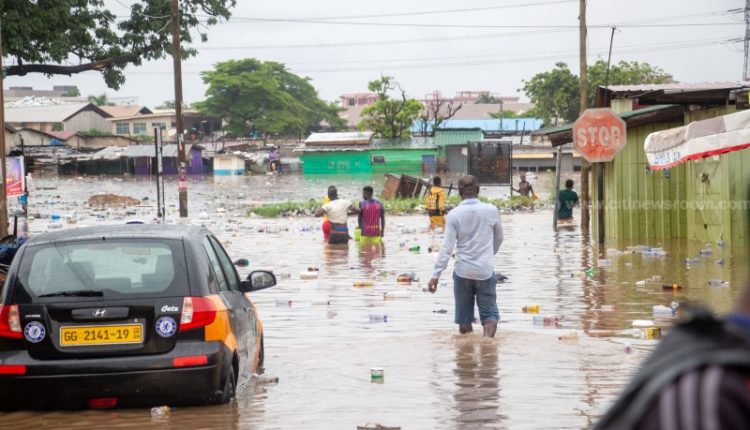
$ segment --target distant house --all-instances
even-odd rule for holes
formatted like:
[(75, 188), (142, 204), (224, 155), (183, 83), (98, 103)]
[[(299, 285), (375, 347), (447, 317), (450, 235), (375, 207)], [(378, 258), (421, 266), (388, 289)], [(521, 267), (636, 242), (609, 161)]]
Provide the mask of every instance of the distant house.
[(90, 129), (109, 130), (109, 124), (107, 120), (111, 115), (92, 103), (80, 103), (76, 104), (64, 104), (40, 106), (5, 107), (5, 122), (15, 128), (27, 128), (46, 132), (55, 131), (84, 131)]
[[(146, 175), (155, 173), (157, 167), (155, 153), (154, 145), (145, 144), (123, 147), (111, 147), (105, 148), (95, 153), (94, 159), (105, 160), (113, 160), (124, 159), (128, 161), (129, 168), (129, 172), (136, 175)], [(169, 175), (173, 175), (178, 173), (178, 153), (176, 144), (165, 144), (162, 151), (163, 163), (163, 173)], [(186, 154), (188, 162), (187, 174), (198, 174), (203, 173), (202, 147), (195, 145), (186, 145)]]
[[(107, 127), (113, 134), (125, 136), (153, 135), (154, 128), (160, 128), (164, 130), (163, 139), (173, 141), (176, 134), (176, 117), (175, 110), (155, 110), (150, 113), (137, 113), (131, 116), (111, 118)], [(221, 129), (222, 123), (220, 118), (203, 114), (196, 110), (183, 110), (184, 129), (187, 141), (196, 141), (201, 134), (206, 135)]]
[(341, 108), (347, 108), (355, 106), (367, 106), (372, 104), (376, 102), (378, 98), (378, 94), (374, 93), (351, 93), (347, 94), (344, 94), (339, 97), (341, 101)]
[(106, 112), (111, 115), (112, 120), (116, 120), (120, 118), (126, 118), (135, 116), (140, 115), (144, 115), (151, 114), (154, 112), (148, 108), (144, 106), (100, 106), (100, 108)]
[(128, 146), (138, 143), (137, 140), (124, 136), (109, 136), (105, 135), (97, 136), (92, 136), (84, 135), (76, 131), (41, 131), (29, 128), (25, 128), (17, 131), (19, 138), (15, 140), (13, 147), (32, 147), (67, 146), (73, 148), (102, 148), (110, 146)]

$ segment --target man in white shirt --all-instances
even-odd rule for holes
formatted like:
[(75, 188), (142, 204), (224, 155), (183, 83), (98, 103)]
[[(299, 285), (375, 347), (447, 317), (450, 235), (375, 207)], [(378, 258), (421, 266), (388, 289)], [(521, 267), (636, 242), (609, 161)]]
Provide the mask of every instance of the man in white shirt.
[(478, 200), (479, 186), (476, 177), (468, 175), (460, 179), (458, 187), (462, 200), (460, 205), (448, 213), (446, 220), (445, 237), (437, 260), (432, 278), (428, 283), (428, 290), (433, 293), (437, 290), (439, 276), (446, 268), (454, 248), (456, 260), (454, 271), (455, 323), (459, 325), (460, 333), (464, 334), (472, 332), (475, 299), (486, 337), (494, 337), (499, 319), (499, 313), (496, 301), (496, 285), (494, 274), (493, 258), (503, 241), (503, 234), (498, 209), (493, 205), (482, 203)]
[(338, 244), (347, 243), (350, 237), (348, 230), (347, 222), (349, 214), (357, 214), (361, 210), (350, 201), (345, 199), (339, 199), (337, 193), (336, 187), (332, 186), (328, 188), (328, 196), (330, 201), (315, 211), (315, 216), (319, 217), (326, 215), (329, 219), (331, 223), (331, 229), (328, 244)]

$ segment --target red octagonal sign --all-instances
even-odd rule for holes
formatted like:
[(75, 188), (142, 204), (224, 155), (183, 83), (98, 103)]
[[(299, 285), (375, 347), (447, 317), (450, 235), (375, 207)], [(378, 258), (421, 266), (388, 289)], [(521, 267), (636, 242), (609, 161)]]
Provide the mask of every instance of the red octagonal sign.
[(595, 109), (587, 109), (576, 121), (573, 128), (573, 136), (575, 147), (588, 162), (605, 162), (612, 161), (617, 154), (623, 149), (626, 143), (626, 123), (609, 108), (597, 108)]

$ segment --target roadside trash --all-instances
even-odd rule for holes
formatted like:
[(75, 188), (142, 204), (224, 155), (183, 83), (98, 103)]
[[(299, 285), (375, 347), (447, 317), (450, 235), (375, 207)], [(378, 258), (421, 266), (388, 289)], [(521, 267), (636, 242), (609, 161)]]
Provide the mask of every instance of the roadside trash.
[(591, 277), (595, 274), (599, 272), (592, 267), (585, 270), (585, 272), (584, 272), (587, 277)]
[(606, 250), (606, 253), (608, 257), (618, 257), (623, 255), (624, 253), (618, 249), (614, 248), (610, 248)]
[(696, 265), (700, 263), (700, 259), (696, 257), (692, 257), (684, 260), (684, 262), (688, 265)]
[(369, 314), (369, 318), (370, 322), (388, 322), (388, 315), (384, 313), (374, 313), (374, 312)]
[(419, 253), (420, 251), (420, 246), (418, 245), (414, 245), (409, 248), (409, 251), (415, 253)]
[(317, 279), (318, 275), (318, 272), (300, 272), (299, 276), (301, 280), (312, 280)]
[(274, 376), (270, 376), (264, 375), (253, 374), (252, 377), (256, 384), (276, 384), (279, 382), (279, 378)]
[(331, 302), (330, 298), (326, 297), (322, 298), (313, 299), (311, 302), (312, 305), (319, 305), (327, 306), (331, 304)]
[(707, 246), (700, 250), (699, 253), (700, 256), (708, 256), (713, 255), (713, 249), (709, 246)]
[(557, 325), (561, 319), (557, 316), (553, 315), (534, 315), (532, 320), (534, 325), (539, 325), (550, 326)]
[(443, 314), (447, 314), (449, 312), (445, 309), (439, 309), (437, 310), (433, 310), (433, 313)]
[(673, 308), (661, 305), (654, 305), (653, 308), (653, 315), (656, 316), (670, 316), (668, 317), (674, 316), (676, 312)]
[(171, 408), (168, 406), (157, 406), (159, 407), (155, 407), (151, 408), (151, 415), (154, 416), (163, 416), (167, 415), (171, 412)]
[(663, 290), (672, 290), (674, 291), (683, 289), (681, 288), (683, 287), (677, 284), (663, 284), (662, 287)]
[(354, 287), (359, 288), (373, 287), (374, 285), (375, 284), (371, 281), (355, 281), (353, 284)]
[(608, 259), (599, 259), (598, 262), (598, 266), (610, 266), (612, 265), (612, 261)]
[(384, 292), (383, 295), (383, 299), (385, 300), (404, 299), (411, 299), (412, 296), (410, 292), (406, 291), (394, 291), (390, 292)]
[(292, 305), (292, 300), (288, 299), (276, 299), (276, 306), (282, 307), (283, 306), (287, 306), (291, 307)]
[(308, 267), (307, 270), (309, 272), (318, 272), (319, 270), (319, 268), (317, 267)]
[(660, 337), (661, 337), (661, 328), (659, 327), (646, 327), (648, 328), (643, 328), (641, 331), (641, 337), (645, 339), (656, 339)]
[(530, 304), (532, 305), (523, 306), (522, 308), (522, 312), (525, 313), (539, 313), (541, 307), (537, 304)]
[(643, 251), (642, 254), (645, 257), (665, 257), (668, 255), (666, 251), (662, 248), (650, 248), (650, 249)]
[(616, 309), (615, 306), (616, 305), (609, 304), (605, 304), (607, 305), (602, 305), (600, 306), (600, 310), (604, 312), (612, 312)]
[(624, 352), (627, 354), (631, 354), (632, 352), (632, 347), (630, 343), (629, 342), (625, 342), (624, 345)]
[(718, 246), (722, 248), (726, 245), (724, 241), (723, 240), (719, 240), (717, 243), (717, 247)]
[(578, 340), (578, 336), (577, 332), (573, 332), (568, 334), (558, 336), (558, 340), (563, 341), (573, 342)]
[(729, 282), (719, 279), (712, 279), (708, 281), (708, 285), (714, 287), (722, 287), (729, 286)]
[(326, 315), (328, 319), (332, 319), (335, 318), (338, 314), (337, 312), (329, 310)]
[(366, 423), (365, 425), (361, 426), (357, 426), (357, 430), (401, 430), (401, 426), (385, 426), (381, 424), (376, 424)]
[(718, 265), (723, 265), (724, 263), (724, 259), (719, 259), (714, 262)]
[(632, 323), (632, 327), (635, 328), (643, 328), (652, 327), (654, 326), (654, 322), (650, 320), (634, 320)]
[(497, 283), (505, 283), (507, 280), (508, 282), (508, 277), (499, 272), (495, 272), (494, 274), (496, 282)]
[(382, 383), (384, 380), (384, 369), (381, 367), (374, 367), (372, 368), (371, 369), (371, 381), (374, 382), (378, 382)]
[(417, 281), (418, 279), (415, 272), (406, 272), (408, 273), (403, 273), (398, 275), (396, 281), (400, 284), (410, 285), (413, 281)]

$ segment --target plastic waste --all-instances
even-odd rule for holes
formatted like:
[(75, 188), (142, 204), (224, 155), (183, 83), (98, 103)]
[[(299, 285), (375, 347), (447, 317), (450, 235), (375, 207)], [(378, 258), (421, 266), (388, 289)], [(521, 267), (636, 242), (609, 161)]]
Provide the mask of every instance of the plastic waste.
[(702, 256), (708, 256), (713, 255), (713, 249), (710, 247), (705, 247), (699, 251), (699, 255)]
[(388, 315), (384, 313), (378, 313), (374, 312), (369, 314), (369, 318), (370, 322), (388, 322)]
[(507, 282), (509, 278), (501, 273), (499, 272), (495, 272), (494, 274), (496, 282), (497, 283), (502, 283)]
[(598, 265), (606, 267), (606, 266), (610, 266), (612, 265), (612, 261), (609, 259), (599, 259), (598, 261)]
[(659, 327), (646, 327), (641, 330), (641, 337), (645, 339), (656, 339), (660, 337), (661, 337), (661, 328)]
[(402, 284), (410, 285), (413, 281), (417, 281), (418, 279), (415, 272), (408, 272), (400, 274), (399, 274), (396, 279), (397, 283)]
[(276, 301), (276, 306), (283, 307), (283, 306), (287, 306), (291, 307), (292, 305), (292, 301), (291, 299), (277, 298)]
[(659, 305), (654, 305), (653, 308), (653, 315), (656, 316), (670, 316), (670, 317), (675, 315), (675, 310), (672, 308), (667, 306)]
[(559, 324), (560, 319), (557, 315), (534, 315), (532, 319), (534, 325), (538, 325), (551, 326)]
[(412, 296), (410, 292), (406, 291), (394, 291), (390, 292), (384, 292), (383, 294), (383, 298), (384, 300), (407, 299), (411, 299)]
[(252, 376), (252, 380), (257, 384), (277, 384), (279, 381), (279, 377), (273, 376), (263, 375), (253, 374)]
[(616, 309), (615, 306), (615, 305), (610, 304), (600, 305), (600, 310), (604, 312), (612, 312)]
[(629, 342), (625, 342), (623, 346), (624, 346), (624, 351), (626, 354), (630, 354), (634, 351), (632, 351), (632, 346)]
[(715, 259), (715, 264), (719, 265), (723, 265), (724, 263), (724, 259), (717, 259), (716, 261)]
[(151, 415), (154, 416), (163, 416), (167, 415), (171, 412), (171, 408), (170, 407), (165, 405), (166, 406), (160, 406), (151, 408)]
[(606, 253), (608, 257), (618, 257), (623, 255), (624, 253), (618, 249), (614, 248), (610, 248), (606, 250)]
[(634, 320), (632, 323), (632, 327), (635, 328), (641, 328), (652, 327), (656, 324), (651, 320)]
[(700, 263), (700, 259), (696, 257), (692, 257), (684, 260), (684, 262), (688, 265), (696, 265)]
[(571, 332), (573, 333), (566, 334), (559, 336), (558, 335), (558, 340), (562, 341), (573, 342), (577, 341), (578, 339), (578, 333), (576, 332)]
[(641, 280), (634, 283), (636, 284), (634, 285), (639, 286), (645, 286), (647, 284), (647, 280)]
[(525, 313), (539, 313), (541, 307), (537, 304), (529, 304), (531, 305), (523, 306), (522, 308), (522, 312)]
[(719, 246), (721, 248), (725, 247), (726, 243), (722, 240), (720, 240), (717, 242), (717, 246)]
[(382, 382), (384, 379), (384, 369), (381, 367), (375, 367), (371, 368), (371, 381), (374, 382)]
[(361, 288), (373, 287), (374, 285), (373, 281), (355, 281), (353, 284), (354, 287)]
[(409, 247), (409, 251), (415, 253), (419, 253), (420, 251), (420, 247), (419, 245), (416, 245)]
[(313, 305), (323, 306), (327, 306), (331, 304), (331, 302), (330, 298), (326, 297), (322, 298), (317, 298), (312, 300), (311, 303)]
[(596, 269), (592, 268), (589, 268), (584, 271), (586, 272), (584, 272), (587, 277), (591, 277), (598, 272)]
[(307, 271), (310, 272), (318, 272), (319, 270), (319, 268), (314, 266), (311, 266), (307, 268)]
[(662, 282), (663, 280), (662, 276), (658, 275), (654, 275), (650, 278), (650, 282), (655, 282), (653, 283)]
[(668, 255), (666, 251), (662, 248), (650, 248), (650, 249), (643, 251), (642, 254), (645, 257), (665, 257)]
[(312, 272), (306, 271), (308, 272), (300, 272), (299, 276), (301, 280), (313, 280), (318, 278), (318, 272)]
[(662, 287), (663, 290), (673, 290), (671, 291), (681, 290), (682, 288), (682, 286), (678, 284), (663, 284)]
[(712, 279), (708, 281), (708, 285), (714, 287), (722, 287), (729, 286), (729, 282), (719, 279)]
[(449, 312), (445, 309), (439, 309), (437, 310), (433, 310), (433, 313), (443, 314), (447, 314)]

